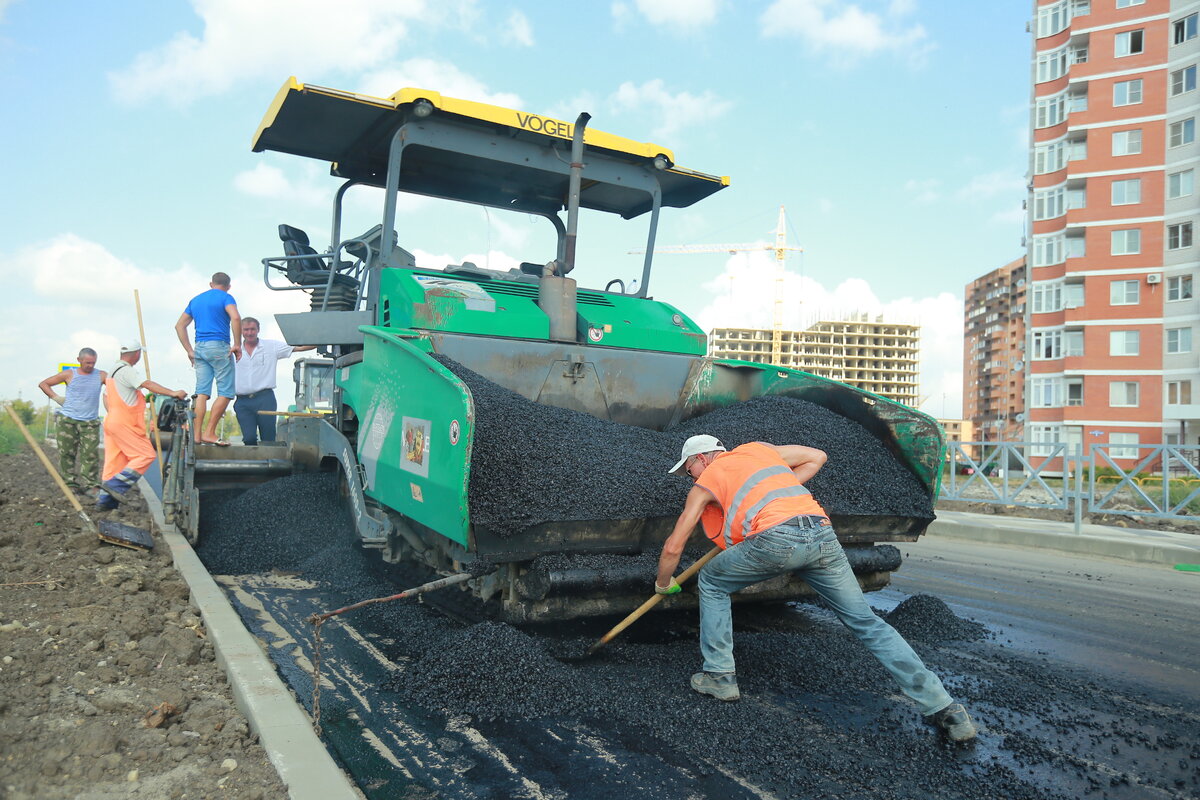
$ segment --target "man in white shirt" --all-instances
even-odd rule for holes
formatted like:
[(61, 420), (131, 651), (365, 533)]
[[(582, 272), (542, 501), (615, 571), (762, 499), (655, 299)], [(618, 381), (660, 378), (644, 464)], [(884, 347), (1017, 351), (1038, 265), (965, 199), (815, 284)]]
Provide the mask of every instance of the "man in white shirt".
[(260, 442), (274, 442), (276, 437), (276, 417), (259, 411), (277, 411), (277, 404), (274, 392), (276, 386), (277, 361), (289, 357), (295, 352), (313, 350), (314, 346), (291, 347), (281, 340), (259, 339), (260, 323), (254, 317), (244, 317), (241, 321), (241, 330), (243, 341), (242, 357), (236, 363), (236, 398), (234, 409), (245, 445), (253, 446)]

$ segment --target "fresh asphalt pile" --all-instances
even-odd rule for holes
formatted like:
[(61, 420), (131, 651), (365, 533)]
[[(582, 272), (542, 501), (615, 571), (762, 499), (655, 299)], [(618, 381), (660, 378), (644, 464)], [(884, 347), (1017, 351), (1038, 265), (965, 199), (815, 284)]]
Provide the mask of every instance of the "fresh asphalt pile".
[(972, 620), (963, 619), (954, 614), (939, 597), (923, 593), (911, 596), (883, 617), (886, 621), (900, 632), (907, 640), (934, 643), (957, 641), (976, 641), (989, 635), (986, 626)]
[[(559, 765), (538, 781), (571, 798), (610, 798), (614, 787), (571, 777), (588, 772), (587, 756), (557, 743), (553, 730), (582, 730), (622, 765), (622, 795), (661, 798), (663, 763), (699, 781), (731, 776), (780, 797), (1013, 799), (1188, 797), (1200, 791), (1200, 748), (1187, 720), (1169, 703), (1149, 702), (1137, 694), (1011, 651), (931, 597), (918, 595), (886, 616), (907, 631), (915, 648), (973, 713), (983, 730), (975, 748), (955, 749), (941, 741), (868, 652), (841, 626), (807, 607), (778, 610), (765, 625), (762, 612), (741, 612), (734, 646), (743, 701), (727, 705), (691, 692), (686, 679), (699, 665), (694, 613), (652, 613), (591, 659), (573, 659), (608, 626), (566, 625), (523, 631), (498, 623), (462, 625), (415, 601), (373, 605), (331, 624), (351, 624), (395, 665), (389, 680), (371, 688), (373, 705), (425, 716), (439, 730), (447, 719), (466, 719), (497, 742), (540, 743), (539, 760)], [(314, 474), (266, 483), (207, 511), (201, 556), (214, 568), (293, 571), (325, 588), (328, 609), (427, 581), (429, 575), (398, 574), (351, 544), (348, 527), (329, 529), (344, 511), (336, 502), (336, 480)], [(244, 526), (248, 514), (272, 502), (285, 524), (254, 529)], [(338, 697), (332, 690), (323, 695), (324, 718), (336, 719)], [(250, 547), (240, 543), (250, 530), (260, 533)], [(446, 747), (457, 746), (447, 726)]]
[(933, 518), (930, 497), (915, 476), (862, 426), (816, 404), (790, 397), (763, 397), (719, 409), (662, 432), (600, 420), (585, 413), (539, 404), (500, 386), (446, 357), (434, 356), (470, 387), (476, 412), (468, 494), (472, 523), (505, 537), (546, 521), (620, 520), (667, 517), (677, 514), (692, 483), (688, 478), (666, 474), (687, 437), (700, 433), (716, 435), (729, 449), (751, 441), (804, 445), (826, 450), (830, 460), (807, 485), (829, 514)]

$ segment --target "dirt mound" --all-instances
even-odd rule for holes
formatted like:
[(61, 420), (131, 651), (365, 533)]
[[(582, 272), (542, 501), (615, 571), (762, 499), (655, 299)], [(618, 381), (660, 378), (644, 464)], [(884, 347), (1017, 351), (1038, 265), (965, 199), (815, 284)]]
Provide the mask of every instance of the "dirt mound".
[[(186, 585), (172, 566), (162, 539), (151, 553), (104, 544), (82, 528), (82, 523), (31, 452), (0, 456), (0, 591), (0, 746), (4, 767), (0, 794), (11, 800), (50, 798), (202, 797), (269, 798), (285, 797), (286, 790), (234, 704)], [(94, 520), (113, 519), (141, 527), (151, 526), (147, 507), (135, 491), (118, 511), (92, 514)], [(159, 728), (146, 727), (143, 716), (166, 703), (172, 708)]]

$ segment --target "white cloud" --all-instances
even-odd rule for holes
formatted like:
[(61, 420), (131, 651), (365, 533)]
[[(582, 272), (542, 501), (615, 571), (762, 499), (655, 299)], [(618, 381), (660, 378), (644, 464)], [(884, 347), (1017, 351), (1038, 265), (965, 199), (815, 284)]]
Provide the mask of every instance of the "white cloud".
[(108, 75), (111, 90), (120, 102), (133, 104), (162, 98), (183, 106), (197, 97), (219, 94), (245, 79), (280, 78), (289, 74), (314, 76), (334, 72), (351, 73), (386, 63), (398, 53), (413, 21), (437, 24), (439, 15), (452, 15), (458, 4), (442, 2), (428, 5), (424, 0), (345, 0), (336, 4), (320, 0), (192, 0), (192, 6), (204, 25), (199, 36), (182, 30), (166, 43), (137, 55), (131, 64)]
[(927, 179), (910, 179), (904, 183), (904, 192), (915, 202), (922, 205), (932, 204), (941, 198), (940, 183), (938, 179), (931, 178)]
[[(962, 300), (947, 291), (924, 297), (907, 297), (884, 302), (879, 299), (865, 280), (849, 277), (831, 289), (811, 278), (800, 274), (790, 264), (784, 271), (783, 292), (783, 326), (790, 330), (806, 328), (819, 318), (841, 318), (846, 314), (861, 312), (896, 322), (920, 324), (920, 396), (927, 413), (954, 418), (961, 414), (962, 394)], [(710, 302), (696, 316), (697, 323), (706, 330), (723, 326), (768, 328), (772, 325), (778, 263), (766, 251), (735, 254), (728, 259), (721, 274), (703, 286), (711, 295)]]
[(9, 7), (17, 1), (15, 0), (0, 0), (0, 22), (2, 22), (6, 12)]
[[(100, 244), (69, 233), (10, 253), (0, 253), (0, 274), (10, 301), (0, 322), (0, 352), (4, 353), (4, 368), (0, 372), (0, 398), (21, 396), (42, 402), (36, 383), (54, 372), (58, 363), (72, 360), (82, 346), (97, 349), (101, 367), (107, 369), (116, 360), (118, 342), (139, 338), (134, 289), (139, 291), (152, 378), (170, 388), (194, 389), (194, 375), (172, 328), (191, 297), (207, 288), (211, 272), (186, 263), (145, 267), (113, 253)], [(233, 277), (232, 291), (243, 313), (259, 317), (265, 324), (264, 335), (279, 337), (273, 313), (306, 310), (309, 298), (301, 292), (272, 292), (262, 284), (260, 265), (240, 264), (223, 268)]]
[(524, 47), (531, 47), (535, 45), (532, 26), (527, 16), (519, 10), (513, 10), (508, 17), (501, 33), (501, 38), (506, 41)]
[(405, 61), (400, 66), (377, 70), (367, 73), (359, 83), (359, 92), (381, 97), (388, 97), (403, 88), (421, 88), (435, 90), (446, 96), (496, 105), (508, 108), (521, 108), (525, 105), (519, 95), (508, 92), (492, 91), (484, 83), (462, 71), (451, 62), (424, 58), (414, 58)]
[(686, 91), (674, 93), (667, 91), (663, 80), (655, 78), (638, 85), (631, 82), (622, 83), (608, 101), (617, 112), (646, 111), (656, 120), (651, 132), (654, 137), (672, 141), (678, 132), (690, 126), (715, 119), (725, 114), (732, 108), (732, 104), (709, 91), (696, 96)]
[(331, 203), (335, 188), (331, 182), (326, 181), (324, 186), (320, 185), (309, 176), (299, 180), (291, 180), (281, 168), (264, 163), (258, 163), (254, 168), (238, 173), (233, 180), (234, 187), (241, 193), (254, 197), (267, 199), (296, 201), (305, 205), (327, 205)]
[(1024, 177), (1008, 170), (998, 170), (991, 172), (974, 176), (958, 192), (959, 197), (966, 200), (981, 200), (999, 197), (1015, 197), (1024, 198), (1026, 191), (1026, 183)]
[(762, 35), (766, 37), (798, 36), (813, 51), (842, 62), (852, 62), (858, 58), (889, 52), (901, 53), (918, 64), (932, 46), (924, 27), (918, 24), (904, 24), (898, 18), (912, 11), (913, 4), (904, 0), (893, 2), (884, 15), (865, 10), (858, 5), (837, 0), (775, 0), (760, 17)]
[[(634, 0), (635, 9), (651, 24), (667, 28), (693, 30), (709, 25), (715, 21), (720, 5), (719, 0)], [(632, 11), (626, 3), (614, 3), (612, 7), (613, 16), (620, 24), (626, 22)]]

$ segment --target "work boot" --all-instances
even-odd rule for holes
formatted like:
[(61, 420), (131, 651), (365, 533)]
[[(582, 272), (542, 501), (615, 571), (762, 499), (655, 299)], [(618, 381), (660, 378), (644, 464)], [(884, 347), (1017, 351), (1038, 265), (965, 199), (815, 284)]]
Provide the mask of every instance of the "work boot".
[(113, 502), (119, 502), (119, 498), (128, 492), (131, 487), (136, 484), (140, 477), (140, 474), (131, 469), (127, 469), (102, 482), (101, 486), (103, 491), (108, 493)]
[(977, 734), (977, 730), (970, 716), (961, 703), (952, 703), (941, 710), (926, 717), (928, 722), (941, 730), (952, 743), (963, 743), (974, 739)]
[(709, 695), (723, 701), (736, 701), (740, 699), (740, 694), (736, 680), (736, 673), (721, 673), (699, 672), (692, 675), (690, 682), (691, 688), (699, 693)]
[(102, 490), (98, 493), (95, 505), (98, 510), (112, 510), (118, 508), (119, 504), (113, 495), (109, 494), (107, 490)]

